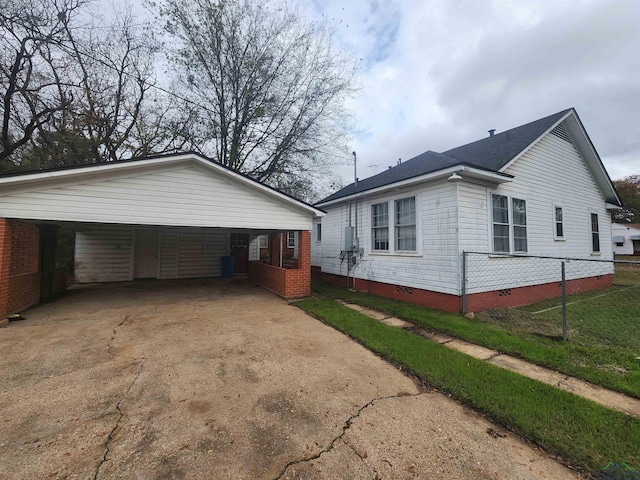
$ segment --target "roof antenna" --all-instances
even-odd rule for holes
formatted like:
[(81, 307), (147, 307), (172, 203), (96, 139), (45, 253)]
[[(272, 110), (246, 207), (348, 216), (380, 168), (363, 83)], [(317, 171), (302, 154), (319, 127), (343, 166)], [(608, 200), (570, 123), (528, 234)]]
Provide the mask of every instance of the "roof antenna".
[(402, 162), (401, 158), (399, 158), (397, 162), (397, 165), (400, 165)]
[(490, 129), (491, 130), (488, 130), (490, 138), (491, 137), (493, 137), (496, 130), (497, 129)]

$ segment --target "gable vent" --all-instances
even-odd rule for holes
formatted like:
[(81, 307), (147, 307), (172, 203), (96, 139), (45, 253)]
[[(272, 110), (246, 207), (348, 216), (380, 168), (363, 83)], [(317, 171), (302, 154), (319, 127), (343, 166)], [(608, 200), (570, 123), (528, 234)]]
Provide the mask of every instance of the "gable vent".
[(563, 125), (564, 124), (560, 124), (553, 129), (552, 129), (550, 133), (558, 137), (567, 142), (572, 144), (571, 138), (570, 138), (568, 133)]

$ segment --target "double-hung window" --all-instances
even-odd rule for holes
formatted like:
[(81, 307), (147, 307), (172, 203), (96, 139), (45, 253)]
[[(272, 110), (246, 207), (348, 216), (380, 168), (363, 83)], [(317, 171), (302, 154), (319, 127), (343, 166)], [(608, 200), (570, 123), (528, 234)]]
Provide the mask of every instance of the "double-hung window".
[(317, 224), (316, 240), (317, 242), (321, 242), (322, 234), (322, 226), (321, 224)]
[(409, 197), (403, 199), (395, 200), (395, 249), (398, 251), (416, 251), (416, 222), (415, 197)]
[(528, 251), (527, 247), (526, 204), (525, 200), (512, 198), (513, 225), (514, 252), (525, 253)]
[(595, 253), (600, 253), (599, 225), (598, 220), (598, 216), (595, 212), (590, 214), (591, 224), (591, 230), (592, 252)]
[(291, 231), (287, 232), (287, 248), (292, 249), (290, 248), (295, 248), (295, 233), (294, 231)]
[(269, 246), (269, 235), (260, 235), (259, 238), (259, 248), (268, 248)]
[(558, 240), (564, 238), (564, 230), (563, 211), (562, 207), (555, 206), (554, 209), (555, 231), (555, 236)]
[(497, 253), (510, 253), (509, 223), (509, 218), (508, 197), (501, 195), (492, 194), (493, 221), (493, 250)]
[(385, 202), (372, 205), (372, 250), (380, 250), (384, 251), (389, 250), (389, 233), (388, 202)]
[(511, 198), (511, 203), (508, 196), (493, 194), (492, 199), (493, 249), (494, 253), (526, 253), (528, 249), (527, 232), (526, 201), (521, 199)]

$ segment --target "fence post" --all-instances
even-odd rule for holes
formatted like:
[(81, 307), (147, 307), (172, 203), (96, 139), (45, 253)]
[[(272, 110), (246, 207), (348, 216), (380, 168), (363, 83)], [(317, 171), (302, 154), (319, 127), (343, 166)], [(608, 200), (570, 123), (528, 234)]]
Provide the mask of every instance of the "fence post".
[(566, 302), (566, 280), (565, 263), (563, 260), (561, 263), (561, 275), (562, 297), (562, 321), (563, 337), (563, 341), (567, 341), (567, 319)]
[(462, 313), (465, 314), (467, 313), (467, 305), (466, 282), (466, 264), (467, 252), (463, 251), (462, 264), (462, 283), (461, 287), (462, 293)]

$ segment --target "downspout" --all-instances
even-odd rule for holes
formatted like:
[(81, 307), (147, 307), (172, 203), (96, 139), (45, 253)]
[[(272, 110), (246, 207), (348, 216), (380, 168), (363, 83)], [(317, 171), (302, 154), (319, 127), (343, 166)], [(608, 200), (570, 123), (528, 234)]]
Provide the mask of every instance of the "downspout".
[(279, 265), (281, 269), (283, 266), (283, 233), (280, 233), (280, 242), (279, 261)]

